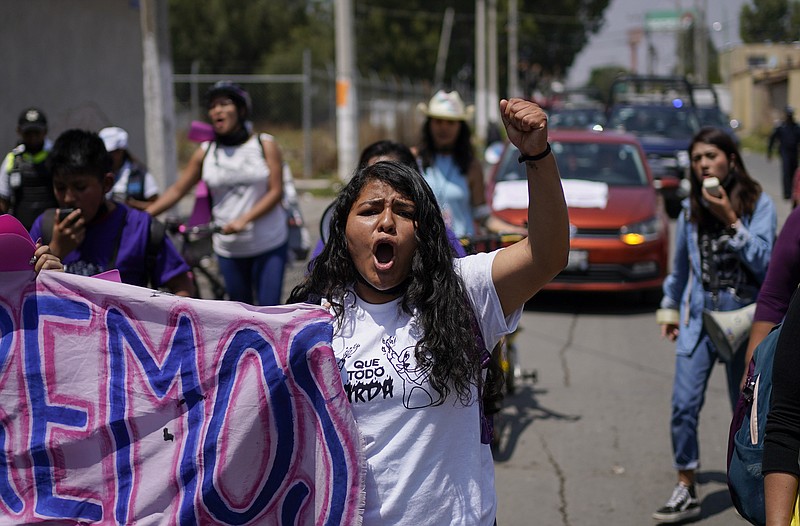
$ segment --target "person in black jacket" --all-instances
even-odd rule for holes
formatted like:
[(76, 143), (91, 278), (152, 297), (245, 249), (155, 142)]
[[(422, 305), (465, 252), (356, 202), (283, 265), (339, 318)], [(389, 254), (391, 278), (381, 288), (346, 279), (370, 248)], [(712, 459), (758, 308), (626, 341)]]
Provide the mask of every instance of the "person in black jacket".
[(783, 121), (775, 127), (769, 138), (767, 153), (767, 159), (770, 161), (775, 144), (778, 143), (778, 149), (781, 156), (782, 164), (782, 184), (783, 198), (787, 200), (791, 198), (793, 178), (798, 166), (798, 148), (800, 145), (800, 127), (794, 119), (794, 109), (788, 105), (785, 109), (785, 117)]

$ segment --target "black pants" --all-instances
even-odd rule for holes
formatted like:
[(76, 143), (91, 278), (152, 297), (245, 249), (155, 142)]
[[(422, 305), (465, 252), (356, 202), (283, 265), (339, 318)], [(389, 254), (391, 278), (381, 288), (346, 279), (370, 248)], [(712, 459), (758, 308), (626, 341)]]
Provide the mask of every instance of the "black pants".
[(782, 161), (782, 171), (783, 199), (791, 199), (794, 174), (798, 166), (798, 158), (796, 154), (792, 155), (788, 153), (781, 153)]

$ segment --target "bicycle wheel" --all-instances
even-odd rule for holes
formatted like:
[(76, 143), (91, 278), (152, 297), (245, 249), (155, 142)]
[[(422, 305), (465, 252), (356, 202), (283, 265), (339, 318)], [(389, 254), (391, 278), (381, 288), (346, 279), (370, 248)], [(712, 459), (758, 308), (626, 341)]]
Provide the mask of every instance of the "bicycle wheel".
[(506, 393), (513, 394), (516, 388), (516, 382), (514, 376), (511, 362), (509, 360), (509, 343), (507, 337), (503, 337), (498, 344), (499, 345), (500, 361), (501, 368), (504, 376), (504, 387)]
[[(211, 299), (220, 300), (225, 299), (226, 289), (223, 281), (219, 274), (216, 266), (213, 261), (207, 262), (203, 261), (195, 267), (192, 267), (194, 271), (199, 272), (203, 279), (203, 291), (210, 293)], [(206, 266), (202, 264), (206, 262)]]
[(513, 394), (516, 390), (517, 386), (522, 382), (523, 374), (518, 352), (515, 343), (512, 341), (507, 341), (505, 347), (505, 352), (508, 370), (506, 374), (506, 385), (508, 392)]

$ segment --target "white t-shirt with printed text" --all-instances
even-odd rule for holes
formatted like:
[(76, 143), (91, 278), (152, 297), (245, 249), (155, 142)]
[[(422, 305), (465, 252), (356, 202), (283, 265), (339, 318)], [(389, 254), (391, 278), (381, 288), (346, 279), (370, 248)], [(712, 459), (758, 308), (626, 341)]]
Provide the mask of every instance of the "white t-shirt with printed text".
[[(442, 405), (435, 405), (438, 396), (428, 382), (429, 370), (417, 367), (413, 349), (421, 331), (414, 318), (402, 311), (399, 299), (385, 304), (369, 304), (350, 294), (347, 299), (343, 325), (334, 333), (333, 346), (350, 402), (364, 442), (367, 464), (364, 525), (419, 525), (424, 524), (493, 525), (496, 512), (496, 496), (494, 488), (494, 469), (490, 447), (481, 443), (480, 411), (475, 388), (473, 405), (465, 407), (453, 394)], [(491, 266), (495, 253), (483, 253), (455, 260), (455, 269), (461, 276), (487, 346), (490, 350), (501, 336), (514, 330), (520, 318), (521, 309), (505, 319), (491, 277)]]

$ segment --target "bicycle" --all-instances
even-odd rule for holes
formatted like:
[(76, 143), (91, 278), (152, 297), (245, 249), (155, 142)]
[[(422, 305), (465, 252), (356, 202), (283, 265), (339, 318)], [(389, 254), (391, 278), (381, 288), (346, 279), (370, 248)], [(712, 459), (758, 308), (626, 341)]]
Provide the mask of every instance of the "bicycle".
[[(213, 222), (189, 226), (182, 220), (177, 218), (169, 218), (164, 223), (167, 231), (177, 246), (181, 256), (191, 268), (191, 273), (198, 297), (202, 297), (200, 290), (206, 289), (210, 291), (212, 299), (223, 300), (226, 296), (226, 288), (216, 269), (216, 264), (211, 243), (212, 234), (220, 232), (222, 227)], [(198, 275), (201, 275), (208, 287), (201, 287), (198, 281)]]
[(472, 254), (480, 252), (488, 252), (509, 246), (521, 240), (525, 237), (523, 234), (513, 233), (487, 233), (471, 236), (461, 237), (459, 240), (467, 253)]
[(528, 380), (535, 384), (538, 380), (538, 371), (534, 369), (529, 371), (523, 370), (515, 340), (518, 334), (522, 329), (518, 327), (515, 331), (503, 337), (497, 345), (495, 351), (499, 353), (500, 365), (504, 375), (504, 387), (506, 392), (513, 395), (524, 380)]
[[(535, 383), (538, 379), (538, 374), (536, 370), (530, 371), (523, 370), (515, 340), (520, 328), (502, 338), (492, 351), (493, 359), (498, 359), (504, 375), (503, 391), (513, 395), (524, 380), (530, 380)], [(463, 237), (459, 239), (468, 254), (480, 252), (487, 252), (509, 246), (523, 239), (525, 235), (514, 233), (491, 233), (468, 237)]]

